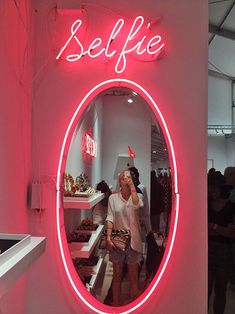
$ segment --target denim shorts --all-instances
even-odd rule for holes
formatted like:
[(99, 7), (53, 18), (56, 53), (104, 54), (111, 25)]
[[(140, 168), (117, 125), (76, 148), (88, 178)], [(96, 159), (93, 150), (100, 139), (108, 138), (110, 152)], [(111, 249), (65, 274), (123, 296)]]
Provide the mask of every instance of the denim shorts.
[(130, 243), (128, 243), (125, 251), (123, 251), (116, 249), (112, 251), (109, 252), (109, 260), (113, 263), (124, 263), (131, 264), (140, 263), (142, 260), (142, 255), (140, 252), (136, 251), (131, 248)]

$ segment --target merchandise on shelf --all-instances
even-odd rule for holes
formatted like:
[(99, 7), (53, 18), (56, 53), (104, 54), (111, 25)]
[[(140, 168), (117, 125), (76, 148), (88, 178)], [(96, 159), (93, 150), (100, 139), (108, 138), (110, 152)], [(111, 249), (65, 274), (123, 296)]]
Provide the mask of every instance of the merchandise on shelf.
[(92, 219), (91, 221), (88, 217), (87, 219), (82, 220), (81, 224), (78, 226), (77, 230), (83, 230), (96, 231), (97, 227), (98, 229), (98, 224), (93, 224)]
[(96, 266), (98, 262), (99, 258), (97, 256), (93, 256), (87, 259), (83, 258), (77, 258), (73, 259), (73, 262), (76, 270), (78, 274), (84, 285), (85, 285), (90, 282), (92, 276), (96, 274)]
[(67, 233), (67, 241), (68, 243), (77, 242), (83, 242), (81, 243), (89, 242), (91, 235), (92, 234), (84, 233), (78, 233), (74, 231), (75, 232)]
[(64, 176), (64, 196), (86, 197), (89, 197), (95, 193), (96, 193), (96, 189), (90, 186), (89, 183), (87, 175), (85, 173), (81, 173), (80, 175), (76, 177), (76, 180), (74, 180), (73, 176), (69, 173), (65, 173)]
[(87, 191), (90, 186), (89, 185), (88, 177), (84, 172), (82, 173), (78, 176), (76, 178), (76, 182), (78, 185), (78, 189), (80, 192), (84, 192)]

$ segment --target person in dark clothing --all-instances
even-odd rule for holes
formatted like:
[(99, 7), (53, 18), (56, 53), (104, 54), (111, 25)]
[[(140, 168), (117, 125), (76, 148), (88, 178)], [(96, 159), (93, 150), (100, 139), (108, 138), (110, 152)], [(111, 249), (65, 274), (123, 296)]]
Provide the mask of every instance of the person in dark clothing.
[(235, 220), (235, 206), (229, 199), (231, 186), (225, 185), (225, 178), (218, 170), (208, 175), (208, 307), (213, 288), (215, 295), (213, 306), (214, 314), (223, 314), (225, 309), (226, 301), (226, 291), (229, 278), (231, 263), (232, 259), (230, 241), (235, 238), (235, 230), (234, 226)]
[(151, 172), (151, 180), (150, 199), (150, 210), (151, 224), (152, 230), (159, 230), (160, 222), (160, 216), (161, 214), (164, 210), (164, 192), (163, 187), (158, 180), (156, 176), (156, 173), (153, 169)]
[[(233, 187), (230, 192), (230, 201), (235, 204), (235, 168), (234, 166), (230, 166), (224, 169), (224, 175), (226, 179), (226, 184), (228, 184), (232, 186)], [(231, 247), (233, 259), (231, 270), (230, 279), (230, 289), (234, 291), (235, 291), (235, 239), (233, 239), (231, 245)]]
[(208, 175), (209, 175), (217, 170), (213, 167), (208, 170)]

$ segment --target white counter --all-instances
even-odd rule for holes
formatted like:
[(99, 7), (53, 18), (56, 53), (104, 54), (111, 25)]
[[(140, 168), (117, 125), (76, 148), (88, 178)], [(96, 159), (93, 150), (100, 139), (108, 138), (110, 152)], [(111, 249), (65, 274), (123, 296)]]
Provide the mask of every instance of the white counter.
[[(45, 250), (46, 238), (44, 237), (33, 237), (29, 235), (9, 235), (9, 239), (15, 239), (13, 238), (19, 239), (21, 236), (22, 240), (13, 247), (8, 250), (0, 255), (0, 299), (14, 283), (29, 267)], [(0, 235), (1, 236), (8, 236), (8, 235)]]

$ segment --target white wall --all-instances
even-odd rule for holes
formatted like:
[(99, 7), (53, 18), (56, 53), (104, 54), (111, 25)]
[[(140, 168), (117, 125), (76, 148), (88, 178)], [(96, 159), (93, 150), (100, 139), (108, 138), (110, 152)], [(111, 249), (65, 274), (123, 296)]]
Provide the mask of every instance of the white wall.
[(234, 135), (231, 135), (231, 138), (230, 136), (226, 139), (227, 147), (227, 167), (230, 166), (235, 166), (235, 139)]
[[(89, 185), (95, 188), (98, 182), (102, 180), (102, 126), (103, 119), (102, 112), (103, 109), (102, 98), (98, 98), (97, 100), (92, 102), (89, 107), (83, 115), (81, 120), (76, 127), (71, 141), (67, 157), (65, 173), (69, 173), (73, 176), (74, 180), (82, 173), (85, 173), (88, 177)], [(64, 217), (66, 229), (67, 232), (71, 232), (75, 230), (83, 219), (87, 218), (91, 218), (91, 212), (84, 210), (79, 211), (75, 209), (70, 209), (64, 213)], [(84, 135), (88, 133), (96, 143), (97, 147), (97, 153), (96, 157), (90, 156), (85, 153), (83, 148), (84, 142)]]
[(212, 159), (214, 162), (214, 168), (219, 171), (223, 172), (227, 165), (227, 154), (226, 141), (224, 137), (220, 136), (209, 136), (208, 139), (208, 159)]
[[(228, 79), (220, 78), (209, 75), (208, 86), (208, 125), (233, 125), (232, 99), (232, 82)], [(225, 137), (220, 130), (217, 130), (218, 133), (217, 136), (208, 136), (208, 159), (212, 159), (214, 162), (214, 167), (223, 173), (225, 168), (229, 166), (233, 166), (235, 164), (234, 160), (235, 148), (234, 141), (234, 137)], [(207, 132), (211, 135), (216, 135), (216, 130), (210, 130)], [(231, 133), (231, 130), (227, 131), (223, 131), (227, 134)], [(211, 162), (209, 164), (211, 167)]]
[(104, 179), (113, 186), (114, 190), (118, 190), (119, 186), (117, 179), (118, 173), (127, 167), (127, 165), (120, 164), (120, 155), (128, 155), (128, 144), (136, 155), (136, 157), (133, 162), (135, 166), (139, 171), (140, 175), (140, 180), (145, 186), (149, 194), (150, 178), (151, 142), (151, 118), (150, 111), (147, 104), (138, 97), (132, 104), (128, 104), (126, 96), (104, 96), (104, 104), (103, 145), (103, 153), (102, 166)]
[[(100, 99), (93, 104), (93, 102), (88, 109), (83, 115), (82, 122), (78, 124), (74, 132), (71, 142), (67, 157), (66, 167), (65, 172), (69, 173), (73, 176), (74, 180), (83, 172), (88, 176), (89, 180), (89, 184), (94, 187), (101, 180), (102, 164), (102, 118), (102, 100)], [(89, 134), (96, 143), (97, 147), (97, 156), (95, 157), (89, 155), (85, 153), (83, 148), (84, 142), (84, 138), (85, 134)]]
[[(1, 39), (0, 50), (0, 115), (0, 178), (0, 233), (18, 233), (27, 234), (29, 231), (27, 201), (27, 191), (29, 180), (31, 156), (31, 91), (29, 81), (29, 76), (31, 68), (31, 56), (27, 55), (30, 36), (30, 31), (27, 35), (20, 17), (26, 18), (28, 9), (30, 12), (30, 6), (26, 7), (29, 3), (26, 0), (21, 6), (21, 17), (13, 1), (1, 1), (0, 6), (0, 35)], [(26, 276), (24, 275), (15, 282), (14, 286), (0, 299), (0, 313), (24, 313), (26, 304)]]
[(229, 137), (227, 138), (223, 136), (209, 136), (208, 139), (208, 159), (212, 159), (214, 162), (214, 167), (215, 169), (224, 173), (225, 168), (229, 166), (234, 166), (235, 164), (235, 158), (234, 160), (235, 150), (234, 137)]
[(209, 75), (208, 80), (208, 125), (231, 125), (232, 109), (232, 85), (230, 80), (214, 77)]

